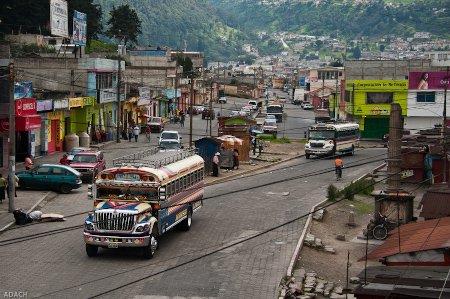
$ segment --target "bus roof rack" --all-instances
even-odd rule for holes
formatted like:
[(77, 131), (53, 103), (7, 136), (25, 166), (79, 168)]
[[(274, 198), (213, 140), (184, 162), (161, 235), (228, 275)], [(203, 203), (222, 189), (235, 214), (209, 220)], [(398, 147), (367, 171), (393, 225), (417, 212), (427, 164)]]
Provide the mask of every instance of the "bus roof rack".
[(194, 155), (197, 153), (196, 149), (189, 149), (173, 152), (160, 152), (158, 147), (154, 147), (143, 151), (119, 157), (120, 158), (113, 159), (113, 166), (116, 167), (132, 166), (137, 168), (142, 167), (159, 168)]

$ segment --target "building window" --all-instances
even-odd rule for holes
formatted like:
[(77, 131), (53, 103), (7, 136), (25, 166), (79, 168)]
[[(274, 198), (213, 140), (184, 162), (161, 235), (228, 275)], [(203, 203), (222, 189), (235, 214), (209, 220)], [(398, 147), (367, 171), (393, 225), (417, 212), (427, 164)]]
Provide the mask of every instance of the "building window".
[(109, 89), (113, 88), (113, 73), (96, 73), (96, 86), (97, 90), (104, 89)]
[(388, 104), (393, 103), (393, 93), (391, 92), (367, 92), (366, 95), (366, 104)]
[(346, 89), (345, 94), (344, 101), (346, 102), (350, 102), (351, 100), (351, 91), (347, 91)]
[(418, 92), (417, 95), (417, 102), (424, 103), (435, 103), (435, 92)]

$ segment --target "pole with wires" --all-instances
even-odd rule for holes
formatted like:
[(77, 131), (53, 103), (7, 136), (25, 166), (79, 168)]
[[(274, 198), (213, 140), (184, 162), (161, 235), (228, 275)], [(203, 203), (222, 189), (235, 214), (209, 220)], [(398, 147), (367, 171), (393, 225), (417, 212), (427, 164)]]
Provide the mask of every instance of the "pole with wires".
[(15, 175), (16, 153), (16, 149), (15, 126), (15, 111), (14, 88), (14, 82), (15, 78), (14, 71), (14, 63), (10, 63), (9, 66), (9, 129), (9, 168), (8, 185), (9, 207), (9, 212), (13, 212), (15, 209), (15, 205), (14, 201), (15, 195)]
[(193, 124), (193, 110), (194, 92), (194, 72), (192, 72), (191, 75), (191, 80), (190, 93), (189, 112), (190, 119), (189, 138), (189, 148), (192, 148), (192, 142)]

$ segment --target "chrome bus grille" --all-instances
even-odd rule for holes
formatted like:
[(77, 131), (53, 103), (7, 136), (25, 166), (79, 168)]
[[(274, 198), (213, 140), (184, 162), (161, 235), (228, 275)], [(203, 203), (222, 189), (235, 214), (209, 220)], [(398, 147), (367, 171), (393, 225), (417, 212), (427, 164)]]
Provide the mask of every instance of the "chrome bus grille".
[(135, 224), (135, 215), (133, 214), (119, 212), (117, 211), (105, 212), (96, 212), (94, 218), (96, 225), (99, 230), (123, 231), (131, 231)]
[(312, 142), (310, 143), (311, 147), (318, 148), (322, 148), (324, 145), (322, 142), (318, 143), (319, 142)]

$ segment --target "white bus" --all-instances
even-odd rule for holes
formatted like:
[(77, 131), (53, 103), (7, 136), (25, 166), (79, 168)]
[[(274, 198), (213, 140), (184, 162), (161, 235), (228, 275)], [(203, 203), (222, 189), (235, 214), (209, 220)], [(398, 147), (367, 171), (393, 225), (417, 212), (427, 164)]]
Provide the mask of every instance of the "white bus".
[(308, 160), (311, 155), (320, 156), (326, 156), (338, 154), (347, 154), (353, 155), (355, 147), (359, 145), (360, 134), (359, 125), (355, 123), (318, 123), (308, 128), (308, 141), (305, 146), (305, 155)]

